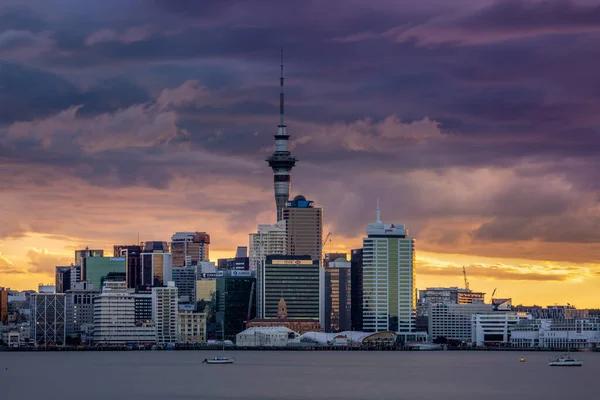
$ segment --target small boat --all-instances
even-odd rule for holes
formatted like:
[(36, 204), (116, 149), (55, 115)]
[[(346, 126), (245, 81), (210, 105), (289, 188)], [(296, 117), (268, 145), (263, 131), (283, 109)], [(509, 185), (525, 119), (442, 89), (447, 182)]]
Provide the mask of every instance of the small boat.
[(206, 359), (201, 363), (212, 364), (233, 364), (235, 359), (231, 358), (219, 356), (217, 356), (211, 359)]
[(519, 362), (522, 363), (526, 362), (526, 359), (524, 357), (520, 357)]
[(583, 361), (577, 360), (573, 358), (569, 355), (564, 355), (552, 360), (550, 360), (549, 365), (550, 366), (583, 366)]

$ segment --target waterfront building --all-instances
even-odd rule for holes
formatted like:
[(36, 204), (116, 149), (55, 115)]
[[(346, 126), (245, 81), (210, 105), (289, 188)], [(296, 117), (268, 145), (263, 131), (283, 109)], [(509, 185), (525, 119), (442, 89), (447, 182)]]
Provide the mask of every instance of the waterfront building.
[(280, 255), (268, 255), (265, 264), (259, 268), (257, 279), (257, 310), (258, 318), (277, 318), (279, 302), (283, 296), (287, 304), (288, 317), (292, 319), (313, 319), (318, 321), (320, 316), (320, 309), (319, 305), (321, 278), (318, 260), (313, 260), (311, 255), (284, 256)]
[(202, 343), (206, 342), (206, 314), (202, 312), (197, 312), (189, 310), (179, 310), (179, 319), (178, 330), (179, 328), (178, 341), (181, 343)]
[(276, 220), (279, 221), (283, 219), (283, 210), (289, 200), (289, 196), (291, 184), (291, 171), (296, 163), (296, 158), (290, 152), (288, 146), (289, 138), (284, 121), (284, 91), (283, 62), (283, 52), (282, 50), (281, 61), (280, 92), (280, 121), (277, 132), (274, 136), (275, 140), (275, 146), (273, 154), (266, 159), (273, 172), (274, 178), (274, 193), (276, 208)]
[(0, 287), (0, 325), (8, 325), (8, 289), (4, 288), (5, 287)]
[(167, 282), (172, 280), (172, 257), (167, 242), (152, 241), (148, 241), (143, 244), (143, 250), (141, 254), (142, 272), (142, 284), (150, 286), (164, 286)]
[(30, 326), (31, 330), (30, 337), (36, 347), (41, 346), (56, 346), (60, 347), (66, 345), (67, 330), (67, 326), (69, 318), (66, 298), (64, 293), (32, 293), (29, 299), (31, 311), (31, 315)]
[(577, 309), (571, 305), (562, 306), (560, 305), (554, 305), (545, 307), (537, 306), (520, 306), (512, 307), (512, 311), (517, 312), (524, 312), (532, 315), (532, 318), (540, 320), (545, 319), (551, 320), (570, 319), (587, 319), (591, 317), (589, 309)]
[(84, 343), (88, 335), (93, 332), (94, 314), (94, 298), (102, 292), (96, 289), (89, 283), (83, 282), (76, 285), (75, 288), (68, 290), (66, 293), (67, 308), (69, 309), (69, 319), (67, 322), (67, 335), (80, 337)]
[(307, 200), (303, 195), (298, 195), (291, 201), (287, 202), (286, 206), (283, 210), (283, 218), (286, 223), (287, 249), (287, 254), (292, 256), (299, 255), (310, 255), (312, 259), (322, 262), (322, 249), (323, 209), (314, 207), (314, 202)]
[(566, 350), (567, 348), (576, 349), (583, 349), (596, 348), (600, 347), (600, 319), (596, 318), (583, 318), (569, 319), (560, 318), (556, 319), (523, 319), (511, 327), (511, 335), (510, 340), (511, 346), (521, 348), (541, 348)]
[(65, 293), (66, 291), (71, 289), (71, 266), (57, 266), (55, 276), (55, 285), (57, 293)]
[(140, 344), (148, 344), (155, 343), (157, 334), (155, 326), (152, 321), (140, 322), (136, 322), (136, 298), (140, 295), (136, 295), (133, 289), (126, 288), (126, 282), (116, 282), (108, 281), (101, 292), (94, 300), (94, 315), (93, 342), (98, 344), (111, 345)]
[(104, 257), (96, 256), (86, 258), (86, 282), (98, 289), (102, 289), (103, 279), (105, 279), (112, 273), (119, 273), (126, 274), (127, 265), (127, 261), (125, 257)]
[(458, 304), (428, 303), (428, 335), (431, 340), (441, 339), (454, 340), (464, 342), (469, 342), (472, 338), (472, 316), (478, 314), (488, 314), (492, 312), (492, 306), (488, 304), (475, 303), (471, 304)]
[(415, 332), (416, 307), (415, 276), (415, 240), (409, 236), (408, 231), (403, 224), (391, 224), (383, 223), (380, 219), (380, 213), (378, 204), (376, 222), (368, 225), (367, 232), (367, 238), (363, 238), (363, 330), (370, 332), (388, 331), (405, 332)]
[(74, 265), (80, 266), (80, 270), (81, 272), (80, 276), (80, 280), (86, 280), (85, 270), (86, 262), (87, 257), (104, 257), (104, 250), (98, 249), (90, 249), (87, 247), (82, 250), (75, 250), (75, 258), (74, 256), (75, 261)]
[(193, 265), (197, 265), (202, 261), (208, 261), (209, 255), (210, 235), (205, 232), (176, 232), (172, 237), (171, 247), (172, 259), (172, 267), (181, 267)]
[(168, 282), (166, 287), (156, 287), (152, 288), (152, 301), (153, 319), (156, 327), (157, 343), (164, 344), (177, 343), (179, 332), (178, 322), (179, 324), (178, 305), (178, 289), (173, 282)]
[(278, 254), (285, 255), (287, 254), (287, 243), (286, 222), (282, 220), (273, 225), (260, 224), (257, 229), (257, 233), (251, 233), (249, 241), (250, 252), (249, 257), (250, 270), (256, 271), (265, 260), (267, 255), (274, 255)]
[(142, 278), (142, 271), (141, 258), (142, 248), (138, 245), (114, 245), (114, 257), (118, 257), (125, 258), (126, 270), (126, 277), (127, 287), (134, 289), (143, 285)]
[(472, 326), (471, 330), (472, 336), (471, 340), (474, 345), (481, 346), (495, 346), (508, 344), (511, 338), (511, 333), (512, 327), (516, 325), (522, 320), (530, 320), (531, 316), (525, 313), (505, 312), (492, 312), (494, 313), (472, 315)]
[(353, 249), (351, 252), (351, 299), (351, 327), (352, 331), (363, 331), (363, 253), (363, 249)]
[(192, 305), (195, 307), (196, 303), (196, 286), (197, 282), (196, 267), (192, 266), (180, 267), (172, 268), (172, 273), (173, 281), (178, 290), (179, 296), (179, 304)]
[(284, 347), (290, 344), (300, 344), (300, 334), (284, 326), (273, 326), (271, 327), (251, 327), (241, 332), (236, 335), (236, 345), (242, 347)]
[(338, 258), (327, 262), (327, 266), (319, 270), (322, 276), (323, 286), (321, 304), (323, 315), (320, 319), (323, 321), (322, 328), (327, 332), (338, 332), (351, 329), (351, 263), (343, 258)]
[[(256, 290), (255, 286), (256, 282), (255, 272), (249, 271), (242, 271), (235, 270), (231, 271), (223, 271), (222, 276), (216, 278), (216, 284), (217, 309), (216, 316), (217, 328), (224, 327), (224, 337), (228, 340), (235, 340), (236, 334), (245, 329), (247, 321), (256, 315), (256, 302), (254, 301)], [(218, 336), (223, 337), (223, 332)]]

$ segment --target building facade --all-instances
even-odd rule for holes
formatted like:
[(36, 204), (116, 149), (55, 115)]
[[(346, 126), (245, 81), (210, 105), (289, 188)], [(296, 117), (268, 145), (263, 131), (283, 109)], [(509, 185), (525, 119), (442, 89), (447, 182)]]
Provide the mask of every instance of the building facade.
[(490, 346), (504, 345), (510, 343), (512, 327), (516, 325), (522, 320), (528, 320), (532, 317), (526, 313), (504, 312), (495, 312), (493, 313), (472, 315), (472, 326), (471, 330), (472, 336), (471, 340), (474, 345), (481, 346), (485, 345)]
[(288, 202), (286, 206), (283, 210), (283, 218), (286, 222), (287, 252), (288, 255), (310, 255), (313, 260), (318, 260), (320, 264), (323, 258), (322, 251), (323, 209), (314, 207), (314, 202), (306, 200), (304, 196), (298, 195), (293, 200)]
[(95, 257), (89, 257), (85, 259), (86, 267), (86, 282), (90, 284), (95, 288), (102, 290), (103, 277), (105, 280), (107, 276), (112, 273), (119, 273), (126, 274), (126, 270), (127, 266), (125, 257), (101, 257), (97, 256)]
[(67, 328), (69, 316), (66, 298), (64, 293), (35, 293), (30, 295), (29, 302), (30, 300), (31, 315), (30, 326), (31, 330), (30, 337), (36, 347), (40, 346), (49, 347), (60, 347), (66, 345)]
[(416, 309), (415, 276), (414, 262), (415, 258), (415, 239), (410, 237), (407, 230), (403, 224), (386, 224), (381, 221), (378, 207), (376, 222), (368, 225), (367, 232), (367, 238), (363, 238), (363, 329), (368, 332), (392, 331), (399, 332), (415, 332)]
[(178, 339), (180, 343), (203, 343), (207, 341), (206, 336), (206, 314), (201, 312), (197, 312), (189, 310), (179, 310), (179, 321), (178, 328), (179, 330)]
[(73, 265), (69, 268), (71, 268), (70, 280), (71, 286), (70, 288), (73, 289), (81, 282), (82, 282), (82, 269), (81, 265)]
[(217, 328), (224, 327), (224, 336), (226, 340), (235, 340), (236, 334), (245, 329), (247, 321), (256, 316), (256, 303), (255, 299), (256, 289), (256, 279), (255, 274), (251, 271), (234, 271), (224, 271), (223, 276), (216, 278), (216, 285), (217, 309), (216, 316)]
[(2, 287), (0, 287), (0, 325), (8, 325), (8, 290)]
[(144, 243), (143, 250), (141, 254), (142, 272), (142, 281), (143, 285), (154, 286), (164, 286), (167, 282), (172, 280), (172, 257), (167, 242), (148, 241)]
[(257, 278), (258, 282), (257, 313), (259, 318), (277, 318), (279, 302), (283, 296), (287, 305), (288, 318), (295, 319), (311, 319), (319, 321), (320, 313), (320, 281), (319, 260), (313, 260), (311, 255), (297, 256), (268, 255), (265, 264), (259, 268)]
[(363, 249), (353, 249), (351, 253), (351, 322), (353, 331), (363, 331), (363, 253)]
[(85, 249), (81, 250), (75, 250), (74, 265), (77, 265), (81, 267), (81, 271), (80, 280), (86, 280), (85, 271), (85, 262), (86, 258), (91, 257), (104, 257), (104, 250), (98, 249), (90, 249), (86, 247)]
[(157, 342), (161, 344), (177, 343), (179, 334), (178, 291), (173, 282), (168, 282), (166, 287), (156, 287), (152, 288), (152, 302), (153, 318), (156, 328), (156, 332)]
[(476, 314), (488, 314), (492, 312), (492, 306), (488, 304), (456, 304), (430, 303), (428, 306), (428, 335), (431, 340), (439, 340), (443, 338), (456, 341), (467, 342), (471, 341), (472, 335), (472, 316)]
[(142, 278), (142, 270), (141, 259), (142, 247), (138, 245), (114, 245), (114, 257), (120, 257), (125, 258), (126, 270), (126, 279), (127, 287), (134, 289), (143, 285)]
[(596, 318), (589, 318), (561, 319), (523, 319), (511, 327), (511, 333), (510, 342), (512, 347), (523, 348), (541, 348), (562, 350), (571, 349), (587, 349), (600, 347), (600, 319)]
[(196, 306), (196, 294), (197, 276), (196, 267), (189, 266), (187, 267), (178, 267), (172, 268), (172, 275), (173, 281), (178, 290), (179, 296), (179, 303), (182, 304)]
[(70, 318), (67, 324), (67, 335), (76, 336), (80, 337), (85, 342), (89, 333), (93, 332), (94, 314), (94, 298), (102, 292), (89, 284), (85, 282), (78, 284), (72, 289), (66, 292), (67, 307), (71, 310), (69, 314)]
[(326, 332), (337, 332), (350, 330), (352, 326), (351, 321), (351, 263), (343, 258), (339, 258), (332, 261), (328, 261), (326, 267), (320, 269), (322, 276), (323, 286), (321, 304), (321, 308), (323, 311), (323, 316), (321, 317), (322, 327)]
[(182, 267), (192, 265), (197, 265), (202, 261), (207, 261), (209, 258), (210, 235), (205, 232), (176, 232), (172, 237), (171, 247), (172, 261), (172, 267)]
[(249, 243), (249, 258), (250, 270), (256, 271), (261, 264), (265, 261), (267, 255), (275, 255), (279, 254), (283, 255), (287, 255), (287, 243), (286, 222), (282, 220), (273, 225), (258, 225), (257, 233), (251, 233)]
[(71, 289), (71, 273), (72, 271), (70, 266), (57, 266), (55, 274), (55, 285), (57, 293), (65, 293), (66, 291)]

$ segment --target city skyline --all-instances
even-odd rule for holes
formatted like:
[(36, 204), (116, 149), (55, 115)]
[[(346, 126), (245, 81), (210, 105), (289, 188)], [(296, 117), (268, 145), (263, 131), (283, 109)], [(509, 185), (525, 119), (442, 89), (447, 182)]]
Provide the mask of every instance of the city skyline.
[[(23, 1), (0, 8), (0, 56), (0, 180), (0, 286), (33, 290), (39, 282), (52, 282), (56, 266), (71, 264), (75, 249), (103, 249), (110, 254), (114, 245), (143, 241), (167, 241), (176, 232), (207, 231), (211, 236), (211, 260), (232, 257), (237, 246), (245, 246), (258, 224), (274, 224), (273, 175), (264, 161), (272, 152), (278, 117), (279, 50), (286, 50), (286, 121), (292, 154), (302, 160), (294, 169), (290, 198), (302, 194), (323, 208), (324, 232), (333, 232), (323, 254), (360, 248), (365, 228), (373, 219), (376, 197), (381, 198), (382, 220), (407, 224), (417, 244), (417, 286), (462, 286), (462, 265), (466, 266), (472, 288), (527, 304), (571, 303), (580, 307), (598, 307), (594, 289), (600, 284), (598, 183), (593, 177), (598, 168), (596, 64), (593, 42), (599, 27), (587, 17), (598, 11), (585, 1), (555, 2), (548, 9), (538, 2), (461, 1), (450, 4), (433, 0), (410, 4), (369, 1), (370, 9), (334, 1), (309, 7), (264, 1), (258, 8), (239, 3), (236, 14), (213, 2), (155, 2), (142, 8), (131, 2), (118, 2), (122, 18), (114, 21), (115, 0), (97, 4), (55, 4)], [(279, 17), (293, 13), (296, 18), (288, 25)], [(505, 16), (516, 13), (525, 16), (517, 22)]]

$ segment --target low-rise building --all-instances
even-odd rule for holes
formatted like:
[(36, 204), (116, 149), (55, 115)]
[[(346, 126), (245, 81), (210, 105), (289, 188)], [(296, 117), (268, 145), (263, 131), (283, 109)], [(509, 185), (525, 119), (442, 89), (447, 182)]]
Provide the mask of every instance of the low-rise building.
[(541, 319), (523, 320), (512, 327), (510, 342), (512, 347), (525, 348), (549, 348), (558, 349), (577, 348), (582, 349), (600, 346), (600, 319), (591, 318), (593, 319), (577, 319), (573, 320), (555, 319)]
[(489, 314), (492, 310), (492, 305), (486, 304), (442, 304), (430, 303), (428, 306), (428, 329), (429, 339), (434, 340), (444, 338), (450, 340), (464, 341), (465, 342), (471, 341), (472, 333), (472, 326), (471, 317), (475, 314)]
[(206, 314), (189, 310), (179, 310), (179, 323), (178, 327), (179, 331), (178, 338), (180, 343), (202, 343), (206, 342)]
[(509, 344), (511, 337), (511, 329), (522, 320), (531, 319), (530, 315), (525, 313), (505, 312), (494, 312), (492, 313), (472, 315), (472, 343), (478, 346), (491, 345), (500, 345)]
[(283, 326), (273, 326), (271, 327), (255, 327), (244, 330), (236, 335), (236, 342), (237, 346), (264, 347), (283, 347), (295, 343), (300, 343), (300, 334), (290, 329)]

